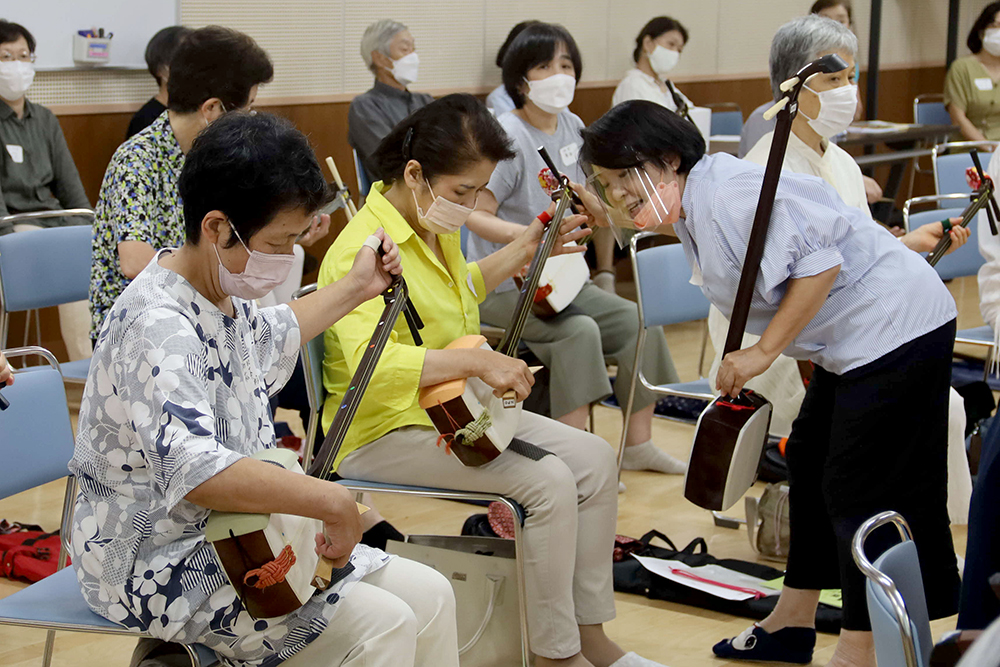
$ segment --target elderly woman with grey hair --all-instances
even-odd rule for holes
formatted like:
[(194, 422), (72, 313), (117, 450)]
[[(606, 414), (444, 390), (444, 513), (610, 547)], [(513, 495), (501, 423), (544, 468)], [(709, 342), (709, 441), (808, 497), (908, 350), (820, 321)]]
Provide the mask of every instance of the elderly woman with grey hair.
[(354, 98), (350, 106), (348, 120), (348, 142), (357, 152), (363, 167), (371, 181), (379, 180), (380, 175), (371, 158), (382, 139), (401, 121), (412, 113), (433, 101), (430, 95), (410, 92), (407, 87), (418, 80), (419, 58), (416, 52), (414, 37), (405, 25), (395, 20), (383, 19), (370, 25), (363, 34), (360, 47), (362, 58), (375, 77), (374, 88)]
[[(807, 394), (794, 359), (780, 355), (765, 372), (745, 384), (771, 399), (780, 428), (787, 428), (787, 415), (798, 415), (787, 446), (792, 504), (791, 526), (792, 544), (785, 584), (774, 613), (734, 638), (720, 642), (713, 648), (718, 657), (809, 663), (815, 641), (815, 615), (821, 588), (842, 588), (845, 610), (842, 633), (830, 665), (875, 665), (870, 627), (864, 608), (863, 578), (851, 561), (849, 542), (857, 523), (867, 518), (843, 511), (844, 500), (829, 500), (829, 494), (845, 496), (842, 480), (847, 470), (844, 462), (862, 455), (837, 442), (824, 457), (821, 439), (804, 427), (803, 415), (815, 413), (816, 393)], [(814, 14), (791, 21), (780, 28), (773, 39), (770, 56), (771, 85), (776, 98), (780, 96), (779, 85), (816, 57), (838, 54), (848, 65), (843, 71), (814, 75), (803, 88), (783, 164), (783, 171), (819, 177), (833, 187), (845, 204), (869, 214), (860, 168), (849, 154), (828, 140), (846, 129), (853, 119), (858, 97), (851, 78), (857, 51), (857, 37), (840, 23)], [(916, 229), (899, 240), (910, 249), (919, 252), (932, 250), (944, 233), (940, 221)], [(714, 346), (722, 350), (729, 323), (714, 306), (708, 319)], [(765, 166), (774, 136), (772, 131), (761, 138), (744, 159)], [(946, 593), (930, 592), (931, 616), (953, 612), (953, 589)], [(917, 513), (909, 517), (919, 541), (933, 531), (926, 511), (910, 510)], [(931, 554), (919, 547), (923, 567), (935, 572), (943, 571), (940, 555)], [(953, 247), (963, 245), (970, 231), (959, 227), (952, 231)], [(952, 406), (962, 416), (960, 397), (950, 388)], [(746, 335), (743, 348), (754, 346), (761, 337)], [(709, 376), (714, 377), (722, 363), (721, 354)], [(858, 424), (844, 424), (849, 431), (858, 432)], [(872, 463), (876, 457), (870, 449), (864, 456)], [(905, 503), (900, 496), (893, 496), (891, 503)], [(959, 448), (963, 444), (958, 426)]]

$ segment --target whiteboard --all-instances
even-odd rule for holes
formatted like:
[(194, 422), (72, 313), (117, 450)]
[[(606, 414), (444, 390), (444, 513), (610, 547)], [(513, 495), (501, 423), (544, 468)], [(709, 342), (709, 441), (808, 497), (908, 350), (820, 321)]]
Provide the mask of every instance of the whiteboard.
[[(179, 0), (4, 0), (0, 13), (0, 17), (21, 24), (31, 32), (37, 41), (35, 66), (37, 70), (84, 69), (111, 67), (146, 69), (144, 53), (149, 40), (159, 29), (179, 23)], [(110, 64), (94, 66), (76, 64), (73, 59), (73, 36), (79, 30), (88, 30), (95, 26), (113, 34)]]

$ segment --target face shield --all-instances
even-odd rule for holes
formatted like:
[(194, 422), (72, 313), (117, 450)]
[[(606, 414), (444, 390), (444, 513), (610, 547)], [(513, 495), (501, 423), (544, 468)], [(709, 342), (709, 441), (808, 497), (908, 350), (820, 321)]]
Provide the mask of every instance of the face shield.
[(638, 231), (654, 231), (662, 225), (673, 224), (679, 219), (681, 204), (678, 184), (675, 178), (669, 182), (663, 182), (659, 176), (654, 177), (643, 167), (634, 167), (623, 169), (607, 169), (594, 165), (587, 167), (587, 188), (601, 203), (606, 221), (620, 247), (627, 246), (632, 235)]

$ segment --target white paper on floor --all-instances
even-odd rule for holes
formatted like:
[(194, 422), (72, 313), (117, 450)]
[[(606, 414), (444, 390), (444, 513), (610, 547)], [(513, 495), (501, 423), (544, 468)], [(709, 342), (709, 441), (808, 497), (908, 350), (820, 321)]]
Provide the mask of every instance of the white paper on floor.
[[(678, 561), (636, 556), (632, 555), (643, 567), (652, 573), (672, 581), (726, 600), (741, 601), (755, 597), (753, 590), (765, 596), (777, 595), (781, 592), (765, 585), (765, 580), (738, 572), (716, 565), (692, 567)], [(746, 590), (735, 590), (726, 586), (738, 588)], [(695, 575), (698, 579), (682, 574)]]

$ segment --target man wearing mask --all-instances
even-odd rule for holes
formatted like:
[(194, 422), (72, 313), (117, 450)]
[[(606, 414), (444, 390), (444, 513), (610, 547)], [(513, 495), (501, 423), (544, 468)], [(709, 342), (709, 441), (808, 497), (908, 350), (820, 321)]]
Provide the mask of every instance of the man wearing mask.
[[(36, 40), (24, 26), (0, 19), (0, 146), (0, 235), (55, 226), (89, 224), (89, 219), (80, 217), (57, 217), (34, 220), (29, 224), (4, 221), (6, 215), (77, 208), (91, 208), (58, 120), (50, 110), (27, 100), (26, 94), (33, 81)], [(91, 355), (86, 343), (87, 305), (85, 300), (59, 306), (60, 327), (71, 360), (83, 359)]]
[(427, 94), (409, 92), (408, 86), (418, 81), (419, 57), (415, 49), (415, 40), (406, 25), (391, 19), (383, 19), (369, 26), (362, 37), (360, 51), (365, 64), (375, 76), (374, 86), (368, 91), (354, 98), (350, 106), (348, 121), (348, 141), (357, 152), (363, 167), (371, 180), (378, 180), (380, 175), (371, 157), (381, 141), (393, 127), (412, 113), (433, 101), (433, 97)]

